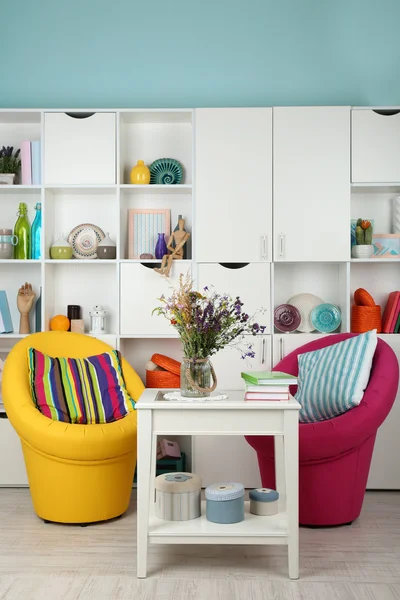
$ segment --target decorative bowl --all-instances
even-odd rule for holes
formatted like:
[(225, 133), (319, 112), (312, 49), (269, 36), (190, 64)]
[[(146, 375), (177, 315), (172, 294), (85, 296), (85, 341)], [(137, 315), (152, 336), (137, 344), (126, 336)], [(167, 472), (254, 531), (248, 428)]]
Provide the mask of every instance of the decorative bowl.
[(292, 305), (288, 304), (282, 304), (275, 308), (274, 315), (274, 324), (276, 329), (282, 332), (291, 332), (296, 330), (299, 326), (301, 322), (301, 317), (300, 313), (296, 307)]
[(315, 330), (315, 327), (312, 323), (310, 317), (311, 312), (314, 307), (324, 303), (322, 299), (312, 294), (308, 293), (302, 293), (294, 296), (288, 300), (288, 304), (295, 306), (299, 312), (301, 316), (301, 322), (297, 329), (300, 332), (305, 333), (309, 333)]
[(326, 304), (321, 304), (313, 308), (311, 312), (311, 321), (316, 330), (322, 333), (330, 333), (336, 330), (339, 326), (341, 322), (341, 312), (339, 308), (333, 304), (325, 303)]
[(150, 184), (162, 184), (166, 185), (181, 184), (183, 173), (182, 165), (177, 160), (170, 158), (163, 158), (155, 160), (149, 167), (150, 171)]

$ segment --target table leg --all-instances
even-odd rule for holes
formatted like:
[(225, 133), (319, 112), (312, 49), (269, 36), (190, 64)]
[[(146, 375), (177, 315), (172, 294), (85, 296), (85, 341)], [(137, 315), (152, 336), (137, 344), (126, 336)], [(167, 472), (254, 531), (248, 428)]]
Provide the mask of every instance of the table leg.
[(299, 579), (299, 535), (298, 512), (298, 472), (299, 468), (298, 455), (298, 416), (297, 411), (286, 411), (284, 417), (284, 453), (286, 493), (286, 510), (288, 518), (288, 552), (289, 574), (290, 579)]
[(149, 517), (149, 511), (152, 489), (150, 476), (152, 460), (156, 460), (154, 456), (152, 458), (152, 417), (150, 409), (138, 411), (138, 449), (137, 472), (137, 578), (146, 578), (147, 574), (148, 539)]
[(274, 436), (275, 471), (275, 481), (276, 489), (279, 493), (279, 512), (286, 512), (286, 498), (285, 475), (284, 448), (284, 436)]

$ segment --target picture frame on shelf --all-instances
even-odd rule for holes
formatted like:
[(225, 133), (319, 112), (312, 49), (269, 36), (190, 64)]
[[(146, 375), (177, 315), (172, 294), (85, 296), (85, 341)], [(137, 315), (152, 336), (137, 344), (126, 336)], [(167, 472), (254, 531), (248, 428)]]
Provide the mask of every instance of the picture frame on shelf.
[(373, 247), (374, 249), (373, 258), (379, 259), (380, 258), (386, 258), (400, 259), (400, 232), (395, 234), (373, 234), (372, 239)]
[(163, 233), (168, 238), (170, 235), (171, 222), (170, 209), (146, 209), (134, 208), (128, 210), (128, 259), (139, 259), (141, 254), (150, 254), (154, 256), (158, 233)]

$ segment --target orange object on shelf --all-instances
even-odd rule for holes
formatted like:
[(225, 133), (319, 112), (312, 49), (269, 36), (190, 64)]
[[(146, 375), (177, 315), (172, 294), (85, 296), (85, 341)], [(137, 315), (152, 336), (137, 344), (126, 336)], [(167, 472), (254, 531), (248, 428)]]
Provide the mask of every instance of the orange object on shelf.
[(68, 331), (70, 326), (70, 321), (67, 316), (61, 315), (55, 315), (50, 321), (50, 329), (53, 331)]
[(180, 388), (180, 376), (179, 376), (168, 371), (156, 370), (151, 371), (146, 369), (146, 388)]
[(167, 356), (160, 354), (152, 354), (151, 361), (165, 370), (178, 376), (180, 376), (180, 371), (181, 363)]
[(380, 333), (382, 329), (381, 307), (379, 305), (371, 306), (361, 306), (353, 304), (351, 311), (351, 331), (355, 333), (363, 333), (375, 329)]
[(375, 301), (374, 300), (367, 290), (366, 290), (362, 288), (358, 288), (354, 293), (354, 301), (356, 305), (362, 306), (366, 306), (375, 307), (376, 305)]

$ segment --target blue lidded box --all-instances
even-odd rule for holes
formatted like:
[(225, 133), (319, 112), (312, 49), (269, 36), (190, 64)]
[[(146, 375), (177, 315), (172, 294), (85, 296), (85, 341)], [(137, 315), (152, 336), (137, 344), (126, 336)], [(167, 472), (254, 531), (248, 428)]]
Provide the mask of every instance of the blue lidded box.
[(209, 521), (222, 524), (236, 523), (244, 520), (244, 497), (245, 493), (244, 486), (240, 483), (230, 482), (218, 483), (209, 485), (205, 490), (206, 504), (206, 517)]

